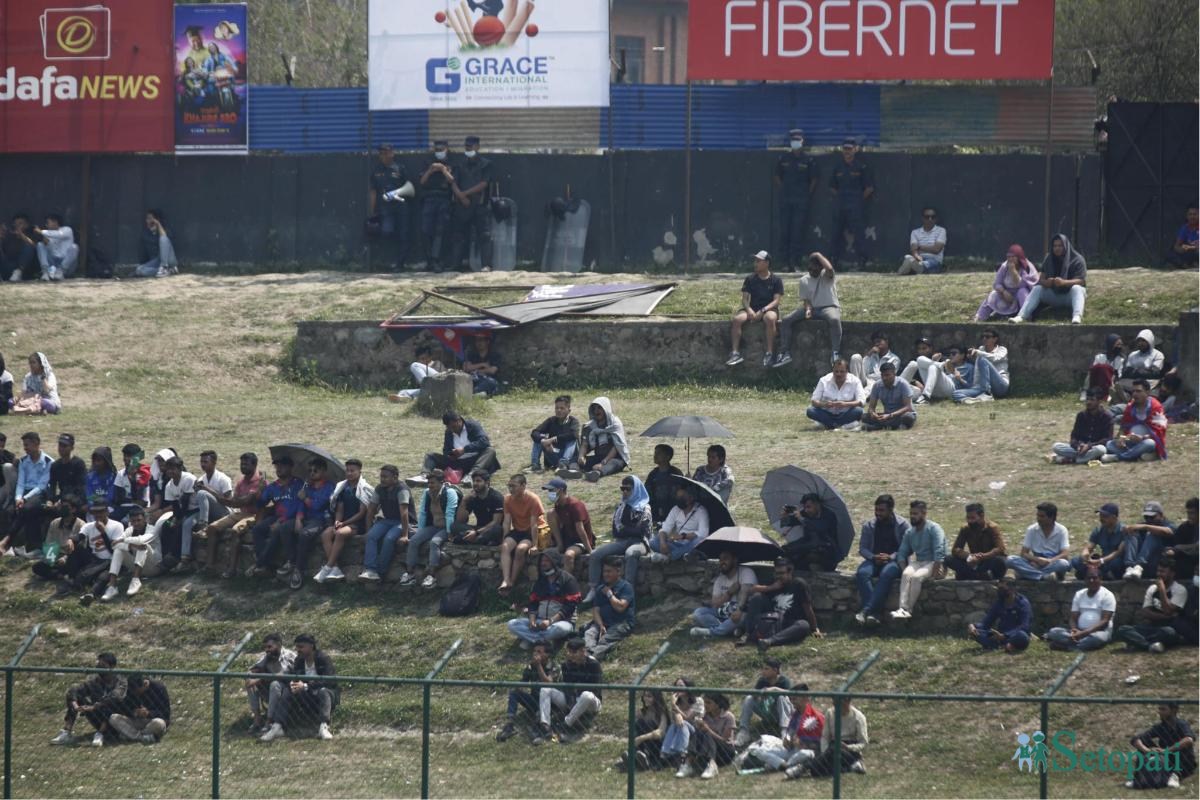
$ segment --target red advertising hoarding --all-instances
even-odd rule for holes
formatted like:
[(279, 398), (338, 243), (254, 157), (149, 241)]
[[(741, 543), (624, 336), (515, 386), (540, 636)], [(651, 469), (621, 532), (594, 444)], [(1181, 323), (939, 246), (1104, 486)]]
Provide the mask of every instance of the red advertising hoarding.
[(167, 0), (111, 0), (105, 3), (82, 0), (0, 0), (0, 152), (104, 152), (171, 151), (173, 147), (173, 78), (171, 42), (173, 4)]
[(693, 0), (689, 5), (688, 79), (811, 81), (928, 79), (951, 80), (1005, 79), (1047, 79), (1051, 76), (1054, 22), (1054, 0)]

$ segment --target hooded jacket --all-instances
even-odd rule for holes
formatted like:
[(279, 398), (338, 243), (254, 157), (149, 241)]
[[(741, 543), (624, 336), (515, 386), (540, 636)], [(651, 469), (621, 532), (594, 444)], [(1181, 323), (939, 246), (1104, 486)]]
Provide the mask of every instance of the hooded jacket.
[[(617, 450), (618, 455), (628, 467), (630, 463), (630, 455), (624, 426), (620, 419), (613, 413), (611, 401), (605, 396), (601, 396), (594, 399), (589, 405), (589, 422), (587, 428), (587, 452), (593, 452), (602, 441), (610, 441)], [(599, 405), (605, 414), (607, 424), (602, 427), (597, 425), (591, 413), (591, 406)]]
[(1155, 347), (1156, 341), (1154, 334), (1150, 329), (1142, 329), (1137, 335), (1136, 339), (1144, 339), (1149, 345), (1149, 349), (1144, 352), (1136, 348), (1126, 356), (1121, 378), (1136, 378), (1157, 379), (1161, 378), (1165, 362), (1164, 354)]
[(102, 495), (110, 511), (115, 507), (115, 483), (116, 475), (111, 448), (106, 446), (96, 447), (92, 454), (93, 460), (98, 457), (104, 461), (106, 468), (105, 472), (88, 471), (85, 480), (84, 499), (90, 502), (95, 499), (97, 495)]
[[(1040, 273), (1042, 278), (1058, 278), (1083, 281), (1086, 285), (1087, 270), (1086, 261), (1072, 246), (1069, 239), (1065, 234), (1059, 233), (1054, 236), (1051, 243), (1051, 251), (1046, 256), (1041, 267)], [(1064, 254), (1061, 258), (1054, 256), (1052, 247), (1054, 238), (1063, 242), (1064, 248)], [(1069, 292), (1070, 287), (1055, 287), (1051, 290), (1061, 295)]]

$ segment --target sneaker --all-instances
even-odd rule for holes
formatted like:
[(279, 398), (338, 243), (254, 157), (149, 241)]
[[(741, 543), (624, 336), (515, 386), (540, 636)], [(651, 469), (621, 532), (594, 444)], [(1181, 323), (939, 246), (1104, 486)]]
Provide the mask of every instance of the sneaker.
[(558, 469), (555, 474), (559, 477), (565, 480), (576, 480), (583, 477), (583, 472), (576, 467), (569, 466), (565, 466)]
[(589, 482), (595, 483), (599, 481), (601, 474), (599, 470), (593, 469), (585, 474), (584, 478)]
[(421, 582), (421, 588), (428, 590), (435, 588), (437, 584), (435, 577), (431, 574), (427, 574)]
[(48, 271), (43, 271), (40, 277), (40, 281), (49, 282), (51, 279), (50, 275)]
[(1133, 789), (1135, 788), (1135, 784), (1132, 780), (1124, 782), (1124, 787), (1128, 789)]
[(855, 621), (860, 625), (866, 625), (866, 615), (864, 611), (859, 611), (855, 616)]
[(148, 745), (152, 745), (157, 741), (154, 734), (147, 732), (143, 732), (140, 736), (138, 740), (143, 744)]
[(101, 597), (101, 602), (109, 602), (118, 596), (118, 588), (114, 585), (109, 585)]
[(695, 776), (695, 770), (689, 759), (685, 759), (675, 774), (675, 778), (687, 778)]
[(929, 398), (924, 394), (920, 394), (915, 398), (914, 403), (916, 405), (921, 405), (929, 403)]
[(496, 742), (504, 742), (513, 737), (517, 733), (516, 728), (513, 722), (509, 720), (502, 728), (496, 736)]
[(40, 549), (35, 550), (30, 550), (25, 553), (24, 558), (29, 561), (35, 562), (44, 560), (44, 552)]
[(178, 265), (171, 265), (167, 267), (168, 275), (179, 275), (179, 270)]
[(983, 403), (995, 401), (993, 395), (989, 393), (985, 393), (980, 395), (975, 399), (977, 403)]
[(12, 272), (9, 281), (12, 282), (19, 282), (23, 280), (23, 275), (21, 269), (17, 269)]
[(898, 608), (890, 613), (890, 617), (894, 620), (900, 620), (911, 619), (912, 617), (911, 613), (902, 608)]
[(749, 745), (751, 739), (750, 730), (743, 728), (739, 730), (735, 739), (734, 746), (735, 750), (741, 750)]
[(314, 575), (313, 579), (315, 582), (323, 584), (330, 573), (330, 567), (327, 565), (322, 565), (319, 571)]
[(1127, 568), (1123, 575), (1123, 579), (1128, 580), (1134, 580), (1141, 579), (1143, 574), (1143, 567), (1140, 565), (1135, 565)]
[(669, 561), (669, 556), (657, 551), (649, 553), (649, 557), (652, 564), (661, 564)]
[(50, 744), (55, 745), (66, 745), (72, 743), (74, 738), (71, 732), (65, 729), (61, 729), (57, 735), (50, 741)]
[(1104, 464), (1117, 463), (1119, 460), (1118, 455), (1109, 453), (1104, 455), (1100, 459), (1100, 463)]
[(642, 750), (637, 750), (635, 756), (635, 761), (637, 769), (645, 771), (649, 770), (651, 766), (648, 756)]
[(698, 626), (690, 628), (689, 635), (693, 638), (711, 638), (713, 633), (707, 628)]
[(142, 582), (140, 578), (134, 576), (131, 580), (126, 592), (127, 596), (134, 596), (142, 589)]
[(733, 351), (725, 363), (726, 366), (735, 366), (744, 362), (744, 359), (740, 353), (736, 351)]
[(1164, 644), (1161, 642), (1152, 642), (1148, 648), (1149, 652), (1159, 654), (1164, 653), (1166, 649)]
[(804, 765), (796, 765), (786, 769), (784, 775), (786, 780), (793, 780), (802, 777), (804, 773)]
[(165, 266), (160, 266), (156, 273), (155, 278), (165, 278), (171, 274)]
[(369, 569), (365, 569), (358, 575), (359, 581), (377, 582), (381, 581), (381, 577), (375, 570)]
[(279, 723), (273, 723), (268, 729), (260, 738), (260, 741), (265, 742), (269, 742), (282, 737), (284, 735), (284, 731), (282, 727)]
[(402, 587), (410, 587), (416, 583), (416, 578), (411, 572), (404, 572), (399, 581), (399, 585)]
[(1177, 789), (1180, 788), (1180, 780), (1178, 774), (1173, 773), (1169, 776), (1167, 784), (1167, 788)]
[(294, 569), (291, 574), (288, 585), (291, 590), (298, 590), (302, 585), (303, 580), (302, 575), (299, 569)]
[(88, 592), (80, 597), (79, 601), (82, 606), (87, 607), (91, 605), (95, 599), (94, 593)]
[(762, 362), (763, 367), (767, 368), (771, 367), (774, 360), (775, 359), (774, 354), (768, 351), (764, 354)]
[(1076, 325), (1081, 324), (1082, 319), (1080, 315), (1076, 315), (1071, 318), (1071, 324)]
[(865, 618), (867, 626), (877, 626), (882, 623), (877, 616), (872, 614), (868, 614)]
[(104, 747), (104, 738), (101, 732), (97, 731), (92, 737), (91, 746), (96, 747)]
[(1009, 318), (1009, 324), (1022, 324), (1026, 321), (1018, 315), (1013, 317)]
[(704, 769), (700, 776), (701, 779), (708, 780), (715, 778), (718, 774), (718, 766), (715, 759), (710, 759)]
[(286, 562), (276, 570), (276, 575), (280, 577), (285, 577), (289, 575), (292, 571), (292, 566), (290, 561)]
[(778, 368), (791, 363), (792, 359), (789, 352), (781, 352), (776, 357), (772, 365), (773, 368)]
[(51, 267), (50, 272), (50, 281), (59, 281), (64, 280), (65, 276), (63, 272), (60, 268), (56, 267)]
[(862, 760), (858, 760), (851, 765), (850, 770), (851, 772), (859, 774), (866, 774), (867, 770), (865, 764)]
[(341, 567), (335, 566), (331, 567), (326, 577), (326, 581), (335, 581), (344, 580), (346, 576), (340, 568)]
[(862, 430), (862, 425), (860, 421), (853, 421), (840, 427), (839, 430), (851, 432), (856, 432)]
[(333, 736), (327, 723), (322, 722), (319, 726), (317, 734), (318, 738), (322, 740), (331, 740)]

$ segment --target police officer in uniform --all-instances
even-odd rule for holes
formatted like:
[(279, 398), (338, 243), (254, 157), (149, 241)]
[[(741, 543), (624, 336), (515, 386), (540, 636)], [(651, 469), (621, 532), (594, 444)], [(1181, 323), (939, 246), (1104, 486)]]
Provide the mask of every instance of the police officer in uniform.
[(857, 158), (858, 144), (854, 138), (846, 138), (841, 146), (841, 157), (832, 172), (829, 185), (834, 195), (835, 207), (831, 251), (834, 264), (838, 265), (847, 245), (846, 234), (852, 236), (852, 246), (861, 266), (865, 266), (868, 255), (864, 232), (866, 203), (874, 194), (873, 178), (869, 167)]
[(396, 261), (393, 270), (397, 272), (404, 270), (409, 248), (409, 225), (408, 200), (392, 194), (409, 183), (405, 168), (395, 161), (393, 147), (387, 143), (379, 145), (378, 160), (371, 171), (369, 204), (371, 217), (379, 216), (383, 235), (393, 239), (396, 246)]
[(807, 252), (805, 242), (812, 194), (817, 185), (818, 175), (816, 161), (804, 149), (804, 132), (800, 129), (792, 129), (789, 133), (789, 152), (779, 157), (775, 170), (774, 180), (779, 203), (780, 236), (779, 247), (781, 265), (795, 272), (806, 258)]
[(421, 231), (425, 242), (427, 266), (435, 272), (441, 272), (444, 258), (451, 211), (451, 184), (453, 173), (449, 166), (449, 148), (447, 140), (435, 140), (433, 144), (433, 158), (423, 171), (419, 179), (422, 195)]
[(492, 177), (492, 163), (478, 153), (480, 141), (479, 136), (469, 136), (465, 138), (463, 158), (455, 165), (450, 186), (454, 201), (452, 205), (451, 222), (454, 234), (454, 246), (450, 264), (453, 269), (460, 269), (464, 259), (469, 258), (471, 241), (473, 236), (481, 262), (485, 268), (490, 266), (490, 233), (488, 225), (488, 192)]

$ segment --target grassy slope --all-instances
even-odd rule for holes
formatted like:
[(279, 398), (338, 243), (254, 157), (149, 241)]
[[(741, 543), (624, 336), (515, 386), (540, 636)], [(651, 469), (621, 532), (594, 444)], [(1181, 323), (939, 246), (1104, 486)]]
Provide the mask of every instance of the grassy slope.
[[(69, 410), (61, 419), (8, 421), (5, 432), (73, 430), (83, 449), (135, 439), (148, 449), (173, 444), (192, 462), (203, 445), (226, 456), (282, 439), (309, 438), (374, 466), (387, 459), (412, 469), (439, 435), (437, 425), (373, 397), (299, 388), (275, 378), (275, 362), (296, 318), (377, 317), (412, 293), (411, 282), (317, 274), (198, 280), (12, 287), (5, 350), (9, 357), (41, 347), (54, 359)], [(1065, 397), (1007, 401), (984, 407), (923, 409), (921, 426), (907, 434), (880, 437), (810, 433), (799, 412), (808, 399), (802, 394), (667, 386), (621, 393), (616, 408), (634, 434), (662, 415), (690, 410), (717, 416), (739, 435), (727, 444), (738, 479), (732, 505), (740, 522), (761, 526), (767, 520), (756, 491), (767, 468), (788, 462), (815, 467), (841, 489), (856, 519), (864, 518), (879, 491), (930, 500), (934, 519), (953, 525), (964, 502), (981, 497), (1014, 544), (1038, 500), (1055, 498), (1078, 543), (1102, 497), (1132, 508), (1153, 495), (1175, 515), (1197, 483), (1197, 426), (1172, 428), (1172, 460), (1162, 464), (1084, 469), (1050, 468), (1036, 457), (1067, 428), (1077, 404)], [(97, 649), (115, 649), (127, 665), (212, 668), (246, 630), (315, 631), (347, 674), (422, 675), (455, 637), (466, 641), (445, 676), (507, 679), (519, 672), (521, 652), (508, 646), (501, 624), (509, 613), (489, 598), (482, 615), (459, 622), (433, 618), (429, 599), (391, 590), (367, 593), (356, 587), (300, 592), (174, 578), (154, 583), (137, 602), (87, 610), (48, 598), (21, 567), (0, 565), (0, 608), (9, 625), (0, 632), (0, 652), (11, 652), (30, 623), (45, 622), (47, 634), (27, 658), (31, 664), (89, 664)], [(229, 737), (223, 752), (227, 796), (416, 795), (420, 700), (416, 691), (354, 687), (348, 691), (332, 746), (309, 741), (262, 747), (241, 737), (246, 710), (234, 686), (227, 686), (222, 724)], [(864, 704), (872, 725), (871, 775), (846, 778), (848, 796), (1031, 796), (1037, 787), (1009, 765), (1015, 732), (1036, 727), (1036, 706), (919, 706), (891, 702)], [(201, 681), (173, 681), (178, 721), (165, 742), (153, 750), (126, 748), (58, 757), (43, 745), (56, 726), (66, 678), (20, 676), (16, 684), (16, 796), (198, 795), (208, 790), (210, 686)], [(500, 747), (491, 738), (504, 699), (484, 689), (434, 692), (434, 796), (619, 795), (624, 780), (607, 769), (618, 749), (624, 698), (608, 697), (596, 734), (579, 746), (528, 751), (516, 740)], [(834, 688), (873, 647), (884, 656), (860, 686), (869, 690), (1038, 693), (1071, 658), (1039, 647), (1022, 658), (980, 655), (956, 636), (864, 638), (829, 619), (836, 636), (787, 653), (787, 671), (819, 688)], [(667, 636), (674, 647), (653, 676), (664, 683), (682, 673), (708, 684), (745, 685), (756, 671), (756, 656), (721, 645), (698, 646), (685, 637), (686, 601), (664, 601), (642, 609), (640, 634), (623, 646), (605, 669), (616, 681), (632, 678)], [(1161, 658), (1109, 650), (1092, 655), (1067, 692), (1153, 695), (1193, 689), (1197, 674), (1194, 651), (1175, 651)], [(684, 783), (659, 773), (640, 780), (641, 793), (656, 796), (822, 796), (829, 783), (781, 784), (775, 776)], [(546, 395), (519, 392), (488, 404), (482, 415), (508, 467), (518, 466), (527, 453), (522, 432), (545, 413)], [(1119, 746), (1152, 712), (1106, 707), (1055, 712), (1052, 727), (1075, 727), (1091, 745)], [(1051, 778), (1055, 796), (1111, 796), (1121, 791), (1112, 776), (1076, 774)], [(733, 284), (698, 280), (676, 296), (692, 300), (681, 308), (718, 313)], [(1195, 277), (1170, 275), (1166, 290), (1188, 299), (1122, 321), (1171, 318), (1195, 296)], [(612, 507), (614, 487), (605, 483), (580, 492), (599, 517)], [(893, 307), (935, 316), (944, 299), (922, 298), (917, 288)], [(633, 438), (638, 473), (646, 471), (653, 441)], [(842, 289), (847, 308), (853, 308), (855, 276)], [(157, 767), (153, 782), (136, 776), (148, 765)], [(1142, 676), (1132, 688), (1121, 682), (1129, 672)]]

